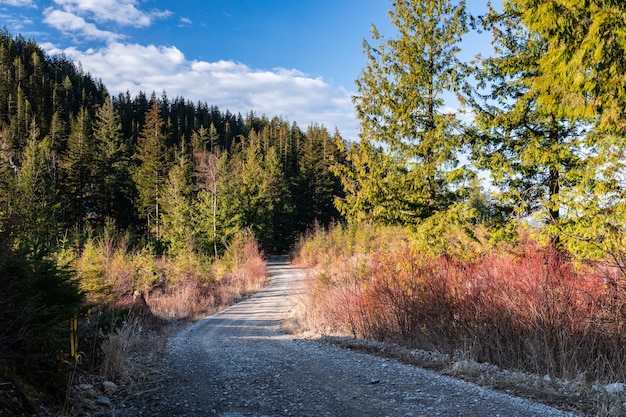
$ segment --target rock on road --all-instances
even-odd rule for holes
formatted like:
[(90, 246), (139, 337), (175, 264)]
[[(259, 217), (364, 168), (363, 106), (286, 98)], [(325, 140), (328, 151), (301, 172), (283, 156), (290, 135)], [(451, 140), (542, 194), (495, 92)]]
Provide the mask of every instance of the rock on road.
[(197, 322), (176, 333), (168, 343), (164, 360), (167, 382), (158, 394), (149, 415), (162, 416), (448, 416), (567, 416), (573, 415), (540, 404), (499, 393), (413, 366), (387, 359), (351, 351), (282, 333), (280, 329), (281, 321), (295, 304), (294, 295), (304, 273), (291, 267), (285, 258), (271, 260), (268, 265), (273, 281), (264, 291), (222, 312)]

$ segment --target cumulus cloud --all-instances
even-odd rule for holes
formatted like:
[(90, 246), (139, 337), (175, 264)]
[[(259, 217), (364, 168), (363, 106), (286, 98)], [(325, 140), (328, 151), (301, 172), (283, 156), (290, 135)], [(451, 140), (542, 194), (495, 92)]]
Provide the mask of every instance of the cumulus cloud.
[(172, 12), (159, 10), (143, 11), (136, 7), (137, 0), (54, 0), (54, 3), (61, 7), (64, 11), (87, 17), (93, 18), (97, 22), (113, 22), (124, 26), (143, 27), (151, 25), (154, 19), (162, 18), (170, 16)]
[(67, 34), (78, 33), (88, 39), (95, 39), (104, 40), (108, 42), (112, 42), (123, 37), (122, 35), (112, 32), (98, 29), (93, 23), (89, 23), (83, 18), (72, 13), (64, 11), (47, 8), (44, 12), (44, 17), (43, 21), (49, 25)]
[(149, 95), (154, 91), (158, 96), (165, 90), (170, 98), (179, 96), (194, 102), (201, 101), (231, 112), (244, 114), (250, 111), (271, 117), (276, 115), (297, 122), (302, 129), (313, 123), (323, 124), (332, 132), (336, 126), (346, 139), (355, 139), (357, 135), (357, 125), (351, 100), (351, 93), (343, 88), (337, 88), (327, 83), (321, 78), (313, 78), (297, 70), (280, 68), (269, 70), (255, 69), (241, 63), (230, 61), (210, 62), (186, 59), (183, 53), (175, 47), (131, 44), (114, 42), (103, 48), (82, 51), (74, 47), (61, 50), (48, 45), (44, 45), (50, 55), (62, 53), (76, 62), (80, 61), (84, 70), (90, 72), (93, 77), (102, 79), (111, 94), (129, 91), (133, 95), (141, 91)]

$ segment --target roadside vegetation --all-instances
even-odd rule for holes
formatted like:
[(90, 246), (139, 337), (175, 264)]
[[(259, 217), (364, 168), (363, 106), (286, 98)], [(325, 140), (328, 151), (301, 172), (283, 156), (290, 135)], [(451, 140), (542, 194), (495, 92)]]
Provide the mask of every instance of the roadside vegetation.
[[(626, 300), (623, 276), (618, 268), (600, 264), (592, 265), (575, 262), (571, 256), (536, 238), (528, 231), (520, 232), (519, 239), (513, 242), (503, 241), (492, 244), (473, 242), (483, 248), (479, 254), (446, 253), (427, 242), (420, 242), (411, 230), (385, 227), (346, 228), (339, 226), (326, 231), (320, 230), (301, 242), (295, 258), (297, 263), (310, 269), (304, 308), (298, 317), (299, 325), (321, 334), (368, 338), (443, 353), (452, 358), (491, 363), (503, 368), (563, 378), (605, 383), (626, 380), (625, 368), (626, 350), (623, 345), (625, 317), (622, 307)], [(456, 239), (454, 230), (443, 238)]]
[[(298, 263), (311, 271), (296, 325), (319, 333), (379, 340), (442, 353), (455, 360), (488, 363), (507, 369), (575, 380), (604, 398), (592, 412), (602, 415), (625, 415), (624, 393), (626, 353), (624, 346), (626, 287), (624, 238), (626, 234), (624, 171), (626, 103), (624, 18), (626, 7), (592, 1), (578, 6), (549, 1), (504, 0), (483, 16), (468, 16), (464, 1), (394, 2), (389, 18), (398, 31), (390, 38), (372, 26), (371, 37), (363, 42), (367, 64), (357, 80), (358, 94), (353, 98), (362, 127), (361, 140), (344, 148), (346, 162), (332, 167), (343, 183), (345, 195), (335, 199), (345, 221), (329, 228), (319, 227), (301, 239), (293, 255)], [(469, 60), (460, 60), (463, 39), (476, 30), (490, 38), (494, 49)], [(471, 121), (445, 107), (445, 96), (455, 94)]]

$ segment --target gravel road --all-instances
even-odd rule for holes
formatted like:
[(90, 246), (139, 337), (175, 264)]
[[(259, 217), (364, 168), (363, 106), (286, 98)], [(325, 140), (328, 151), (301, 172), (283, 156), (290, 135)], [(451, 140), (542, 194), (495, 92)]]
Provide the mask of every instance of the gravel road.
[(573, 415), (526, 400), (499, 393), (413, 366), (284, 334), (280, 330), (281, 321), (293, 306), (303, 274), (290, 266), (285, 258), (270, 261), (269, 268), (274, 280), (264, 291), (220, 313), (199, 321), (175, 334), (167, 344), (164, 366), (168, 376), (164, 388), (153, 394), (152, 409), (145, 415), (164, 416), (457, 416), (569, 416)]

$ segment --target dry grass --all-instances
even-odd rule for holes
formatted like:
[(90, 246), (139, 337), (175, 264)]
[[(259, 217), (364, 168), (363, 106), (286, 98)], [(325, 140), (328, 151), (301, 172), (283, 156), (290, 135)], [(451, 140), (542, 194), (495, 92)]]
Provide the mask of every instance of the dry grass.
[[(221, 259), (213, 261), (195, 253), (173, 257), (155, 257), (146, 249), (133, 250), (129, 246), (127, 237), (114, 237), (107, 234), (101, 238), (88, 240), (80, 255), (70, 250), (60, 254), (66, 261), (72, 259), (83, 289), (87, 293), (91, 308), (80, 320), (79, 329), (80, 360), (74, 382), (107, 379), (126, 387), (127, 391), (140, 391), (148, 386), (159, 372), (158, 359), (163, 350), (168, 334), (179, 326), (222, 309), (261, 289), (267, 282), (268, 276), (263, 255), (253, 237), (247, 233), (239, 235)], [(85, 402), (81, 400), (81, 389), (70, 386), (67, 404), (68, 415), (80, 415), (85, 408)]]

